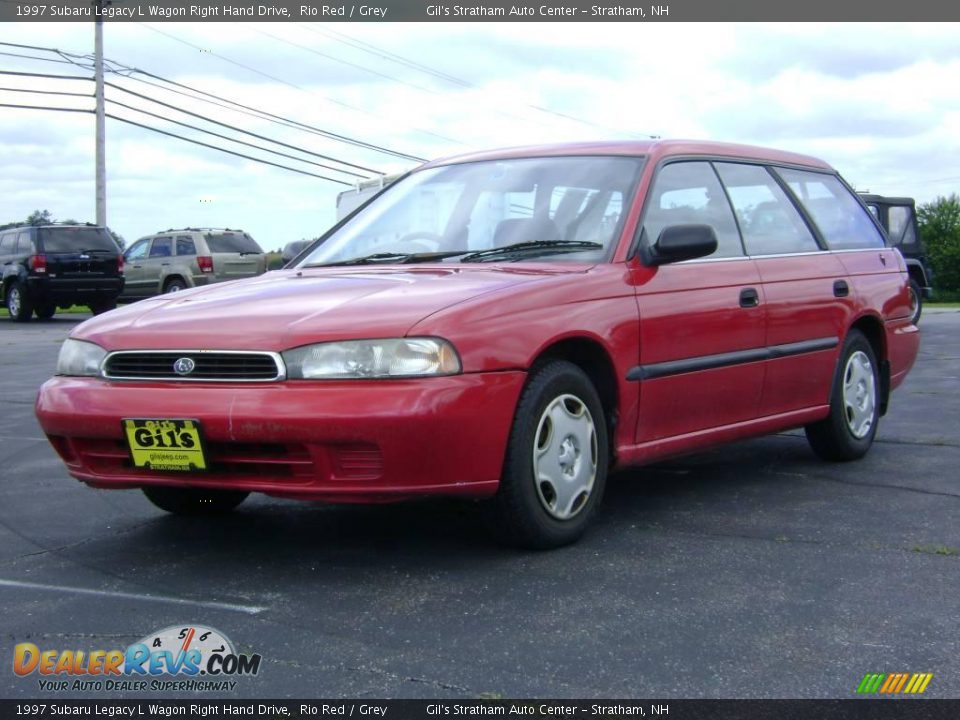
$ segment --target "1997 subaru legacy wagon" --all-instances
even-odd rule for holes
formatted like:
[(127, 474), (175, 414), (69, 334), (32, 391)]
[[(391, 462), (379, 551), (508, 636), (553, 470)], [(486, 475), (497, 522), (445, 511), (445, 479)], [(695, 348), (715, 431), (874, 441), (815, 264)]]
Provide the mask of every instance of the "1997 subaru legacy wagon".
[(428, 163), (401, 179), (330, 230), (292, 267), (256, 278), (149, 299), (79, 324), (62, 346), (56, 376), (42, 386), (35, 406), (40, 423), (72, 475), (96, 488), (141, 488), (153, 503), (176, 514), (231, 510), (251, 492), (308, 500), (375, 503), (429, 495), (477, 498), (492, 531), (507, 542), (527, 547), (552, 548), (578, 539), (599, 507), (610, 468), (645, 463), (752, 436), (803, 426), (815, 453), (828, 460), (853, 460), (868, 452), (892, 390), (902, 383), (918, 352), (919, 333), (912, 321), (905, 264), (858, 198), (830, 166), (814, 158), (772, 150), (705, 142), (659, 141), (576, 144), (486, 152)]

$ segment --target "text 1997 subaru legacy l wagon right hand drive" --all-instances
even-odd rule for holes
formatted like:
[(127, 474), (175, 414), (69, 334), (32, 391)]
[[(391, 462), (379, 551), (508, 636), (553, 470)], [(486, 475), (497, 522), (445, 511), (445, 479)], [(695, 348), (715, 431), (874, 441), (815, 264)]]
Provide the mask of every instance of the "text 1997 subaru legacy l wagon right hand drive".
[(309, 500), (379, 502), (428, 495), (454, 495), (479, 499), (491, 527), (502, 539), (526, 547), (555, 547), (579, 538), (597, 510), (610, 467), (644, 463), (746, 437), (804, 426), (815, 453), (829, 460), (852, 460), (868, 452), (892, 390), (903, 381), (918, 352), (919, 333), (912, 321), (905, 264), (859, 199), (829, 165), (810, 157), (759, 148), (703, 142), (659, 141), (600, 143), (509, 149), (432, 162), (401, 178), (302, 253), (296, 266), (256, 278), (149, 299), (78, 325), (61, 349), (57, 374), (39, 390), (38, 420), (72, 475), (96, 488), (141, 488), (156, 505), (173, 512), (205, 513), (232, 509), (251, 492)]

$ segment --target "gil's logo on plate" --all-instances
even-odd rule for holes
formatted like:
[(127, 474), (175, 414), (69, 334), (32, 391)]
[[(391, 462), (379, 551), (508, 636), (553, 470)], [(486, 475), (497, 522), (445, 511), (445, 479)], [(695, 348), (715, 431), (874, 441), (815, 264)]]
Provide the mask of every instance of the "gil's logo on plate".
[[(123, 649), (64, 650), (43, 649), (32, 643), (20, 643), (14, 647), (13, 670), (16, 675), (23, 677), (37, 673), (41, 690), (232, 690), (236, 683), (231, 678), (238, 676), (254, 676), (258, 674), (262, 658), (261, 654), (240, 654), (227, 636), (212, 627), (195, 624), (171, 626), (150, 634)], [(160, 676), (177, 676), (180, 681), (159, 681)], [(85, 676), (70, 683), (66, 678)]]

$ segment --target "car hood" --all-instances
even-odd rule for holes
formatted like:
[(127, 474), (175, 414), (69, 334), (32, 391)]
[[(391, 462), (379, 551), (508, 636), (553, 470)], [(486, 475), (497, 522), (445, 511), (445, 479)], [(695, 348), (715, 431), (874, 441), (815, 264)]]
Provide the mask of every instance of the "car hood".
[(591, 266), (570, 264), (545, 266), (509, 265), (434, 267), (325, 268), (276, 271), (256, 278), (220, 284), (144, 300), (87, 321), (75, 329), (71, 337), (95, 342), (108, 350), (127, 349), (245, 349), (280, 350), (325, 340), (402, 336), (417, 323), (432, 314), (481, 295), (506, 292), (515, 287), (587, 270)]

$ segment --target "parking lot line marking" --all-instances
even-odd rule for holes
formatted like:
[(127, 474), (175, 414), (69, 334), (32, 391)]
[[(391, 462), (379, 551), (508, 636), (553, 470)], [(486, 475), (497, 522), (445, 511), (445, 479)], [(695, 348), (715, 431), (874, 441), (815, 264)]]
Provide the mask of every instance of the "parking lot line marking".
[(9, 580), (0, 578), (0, 587), (21, 588), (106, 597), (195, 606), (237, 612), (254, 615), (267, 609), (262, 607), (210, 601), (194, 600), (175, 597), (101, 590)]

